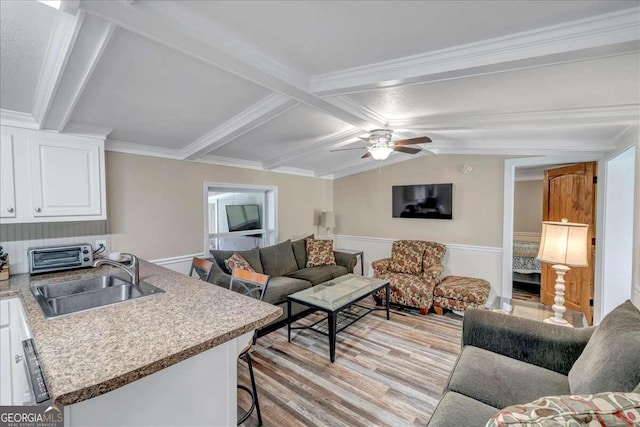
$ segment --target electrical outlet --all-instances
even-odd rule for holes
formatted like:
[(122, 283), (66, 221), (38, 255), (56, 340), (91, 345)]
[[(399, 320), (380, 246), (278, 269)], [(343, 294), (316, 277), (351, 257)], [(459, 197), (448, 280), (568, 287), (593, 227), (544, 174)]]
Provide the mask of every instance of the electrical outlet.
[(105, 249), (106, 252), (106, 240), (96, 240), (95, 242), (94, 251), (98, 250), (102, 245)]

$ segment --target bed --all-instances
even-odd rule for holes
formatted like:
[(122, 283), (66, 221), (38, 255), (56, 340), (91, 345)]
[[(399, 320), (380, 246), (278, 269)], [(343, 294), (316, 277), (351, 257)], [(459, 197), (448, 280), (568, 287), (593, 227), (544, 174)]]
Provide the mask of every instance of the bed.
[(541, 263), (536, 258), (539, 248), (539, 241), (514, 240), (513, 245), (513, 259), (512, 263), (513, 277), (514, 281), (533, 284), (540, 284)]

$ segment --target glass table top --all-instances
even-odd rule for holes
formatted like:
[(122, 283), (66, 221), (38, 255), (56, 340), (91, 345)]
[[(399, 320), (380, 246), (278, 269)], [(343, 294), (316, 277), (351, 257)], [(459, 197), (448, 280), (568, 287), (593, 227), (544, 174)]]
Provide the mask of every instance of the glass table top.
[(343, 276), (290, 295), (288, 296), (293, 300), (310, 304), (314, 306), (330, 310), (335, 310), (361, 298), (384, 286), (389, 281), (351, 274), (348, 274)]

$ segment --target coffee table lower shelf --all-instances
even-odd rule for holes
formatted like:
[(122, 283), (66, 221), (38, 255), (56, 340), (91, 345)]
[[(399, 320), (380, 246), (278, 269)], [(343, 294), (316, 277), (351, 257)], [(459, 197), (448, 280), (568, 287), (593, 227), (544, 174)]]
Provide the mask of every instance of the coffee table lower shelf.
[[(326, 336), (329, 338), (330, 354), (331, 363), (335, 362), (336, 338), (337, 334), (364, 317), (371, 312), (376, 311), (385, 310), (387, 320), (390, 320), (390, 293), (389, 282), (362, 296), (339, 307), (333, 310), (318, 306), (306, 301), (296, 299), (294, 295), (289, 296), (287, 301), (288, 307), (288, 342), (291, 342), (291, 331), (307, 329), (311, 330)], [(312, 309), (325, 312), (327, 316), (307, 326), (292, 326), (291, 311), (292, 302), (304, 305)], [(385, 289), (386, 302), (384, 307), (377, 308), (365, 307), (356, 303), (381, 289)]]

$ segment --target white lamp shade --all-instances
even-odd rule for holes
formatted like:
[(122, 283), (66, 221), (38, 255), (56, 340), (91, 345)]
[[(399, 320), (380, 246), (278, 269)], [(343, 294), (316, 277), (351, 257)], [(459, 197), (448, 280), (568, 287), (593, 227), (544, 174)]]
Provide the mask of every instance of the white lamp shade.
[(320, 225), (325, 228), (331, 228), (335, 227), (335, 217), (334, 213), (330, 211), (326, 211), (321, 213), (320, 221)]
[(572, 267), (584, 267), (588, 266), (588, 248), (587, 244), (588, 234), (588, 224), (570, 223), (565, 219), (560, 222), (542, 222), (542, 234), (539, 252), (537, 258), (542, 261), (553, 264), (560, 264)]

